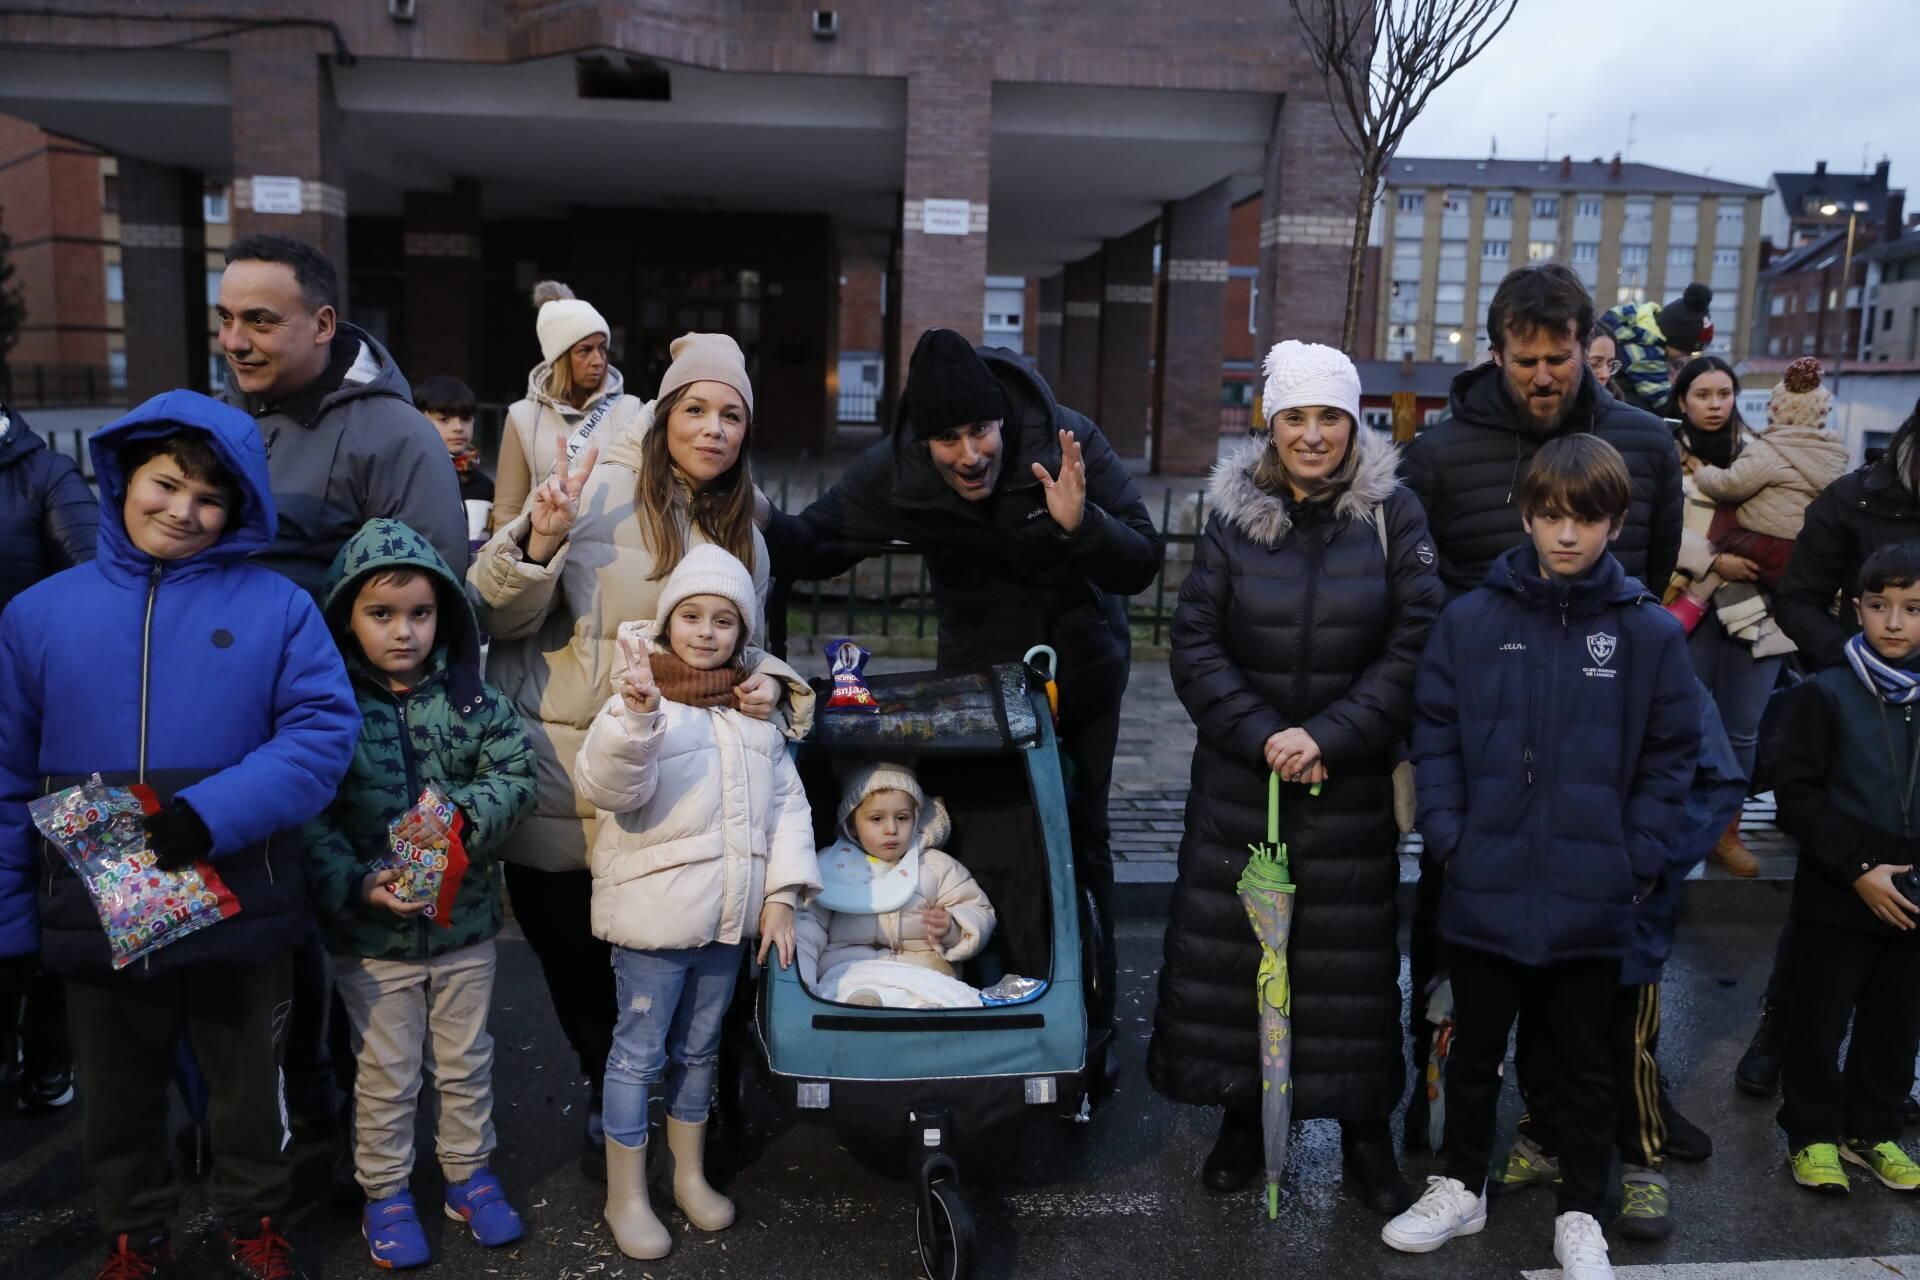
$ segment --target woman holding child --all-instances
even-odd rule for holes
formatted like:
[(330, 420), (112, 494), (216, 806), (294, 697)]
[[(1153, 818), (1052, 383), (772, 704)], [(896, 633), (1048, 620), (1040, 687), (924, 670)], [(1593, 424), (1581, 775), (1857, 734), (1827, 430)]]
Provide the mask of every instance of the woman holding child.
[[(740, 348), (725, 334), (689, 334), (677, 340), (657, 399), (630, 429), (599, 435), (572, 461), (562, 452), (523, 512), (500, 529), (476, 559), (469, 579), (480, 601), (481, 625), (493, 636), (488, 677), (517, 704), (538, 755), (538, 795), (534, 813), (500, 849), (515, 915), (541, 963), (557, 1014), (593, 1090), (584, 1163), (597, 1174), (601, 1163), (600, 1088), (617, 1009), (609, 946), (590, 929), (587, 857), (599, 825), (594, 808), (575, 792), (575, 761), (592, 720), (613, 691), (619, 624), (656, 618), (664, 582), (691, 547), (711, 543), (731, 553), (751, 570), (756, 616), (747, 621), (753, 636), (763, 635), (769, 560), (764, 542), (752, 521), (752, 486), (747, 462), (754, 399)], [(813, 695), (793, 670), (750, 644), (739, 657), (750, 676), (727, 692), (732, 704), (756, 719), (770, 719), (786, 692), (792, 731), (802, 732), (811, 719)]]
[(1411, 1202), (1393, 1150), (1388, 1120), (1405, 1086), (1394, 897), (1398, 879), (1392, 772), (1409, 719), (1413, 672), (1443, 597), (1421, 504), (1396, 481), (1397, 454), (1381, 437), (1358, 426), (1360, 379), (1349, 357), (1329, 347), (1287, 341), (1268, 354), (1263, 398), (1267, 432), (1215, 466), (1208, 493), (1212, 512), (1175, 612), (1171, 666), (1175, 688), (1200, 730), (1149, 1059), (1155, 1089), (1179, 1101), (1224, 1108), (1223, 1124), (1202, 1175), (1217, 1191), (1244, 1188), (1263, 1165), (1255, 989), (1260, 950), (1235, 891), (1252, 843), (1265, 835), (1269, 772), (1285, 781), (1281, 827), (1297, 889), (1291, 948), (1294, 1116), (1341, 1120), (1346, 1173), (1371, 1209), (1391, 1215)]

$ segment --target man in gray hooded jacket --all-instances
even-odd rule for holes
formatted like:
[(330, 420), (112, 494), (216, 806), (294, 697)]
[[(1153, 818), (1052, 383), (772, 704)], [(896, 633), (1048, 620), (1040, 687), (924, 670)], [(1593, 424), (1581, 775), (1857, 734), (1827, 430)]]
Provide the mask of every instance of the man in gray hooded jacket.
[(314, 247), (287, 237), (263, 234), (244, 237), (228, 248), (217, 309), (231, 387), (225, 399), (254, 414), (268, 449), (270, 477), (280, 522), (272, 547), (257, 559), (318, 596), (335, 553), (369, 518), (399, 519), (427, 538), (458, 574), (464, 575), (468, 560), (465, 517), (456, 474), (434, 429), (412, 405), (410, 387), (391, 356), (368, 332), (338, 319), (339, 282), (333, 265)]

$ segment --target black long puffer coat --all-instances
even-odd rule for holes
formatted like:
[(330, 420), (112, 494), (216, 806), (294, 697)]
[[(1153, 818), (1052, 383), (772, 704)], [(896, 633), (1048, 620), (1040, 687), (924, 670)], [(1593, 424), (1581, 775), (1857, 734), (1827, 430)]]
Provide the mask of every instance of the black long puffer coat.
[(0, 600), (0, 611), (21, 592), (46, 577), (94, 558), (99, 505), (73, 461), (50, 449), (19, 414), (0, 405)]
[[(1260, 951), (1235, 889), (1250, 851), (1266, 835), (1266, 739), (1287, 727), (1302, 726), (1321, 748), (1330, 779), (1316, 799), (1302, 786), (1283, 786), (1282, 829), (1297, 890), (1291, 947), (1294, 1115), (1376, 1121), (1391, 1113), (1405, 1084), (1394, 898), (1398, 877), (1391, 771), (1410, 719), (1413, 673), (1444, 596), (1423, 511), (1412, 493), (1395, 483), (1396, 452), (1381, 437), (1361, 429), (1352, 479), (1337, 497), (1299, 505), (1261, 490), (1251, 479), (1264, 445), (1250, 445), (1217, 465), (1209, 487), (1211, 517), (1181, 594), (1173, 626), (1172, 677), (1199, 731), (1148, 1064), (1153, 1087), (1176, 1101), (1253, 1110), (1260, 1102), (1255, 983)], [(1383, 554), (1374, 512), (1383, 510), (1391, 555)]]

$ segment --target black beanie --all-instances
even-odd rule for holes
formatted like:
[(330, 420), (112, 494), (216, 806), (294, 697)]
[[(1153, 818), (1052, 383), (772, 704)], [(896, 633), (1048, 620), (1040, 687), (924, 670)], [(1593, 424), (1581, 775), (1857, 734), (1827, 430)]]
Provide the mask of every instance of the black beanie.
[(966, 423), (1005, 419), (1006, 399), (1001, 387), (971, 344), (954, 330), (931, 329), (922, 334), (912, 354), (904, 394), (911, 435), (922, 441)]
[(1687, 286), (1681, 298), (1666, 303), (1659, 312), (1659, 325), (1669, 348), (1687, 352), (1699, 352), (1712, 342), (1714, 330), (1709, 311), (1713, 297), (1711, 288), (1695, 281)]

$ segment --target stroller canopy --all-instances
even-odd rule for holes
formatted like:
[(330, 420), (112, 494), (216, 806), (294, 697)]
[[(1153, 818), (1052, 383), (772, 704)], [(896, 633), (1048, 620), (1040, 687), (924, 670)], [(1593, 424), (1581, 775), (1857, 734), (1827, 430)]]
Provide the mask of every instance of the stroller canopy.
[[(943, 752), (972, 753), (1027, 747), (1039, 742), (1041, 730), (1033, 696), (1039, 688), (1037, 675), (1023, 664), (1009, 663), (969, 673), (912, 672), (866, 679), (879, 711), (822, 712), (806, 745), (826, 750), (919, 757)], [(814, 680), (823, 704), (832, 691), (828, 681)]]

